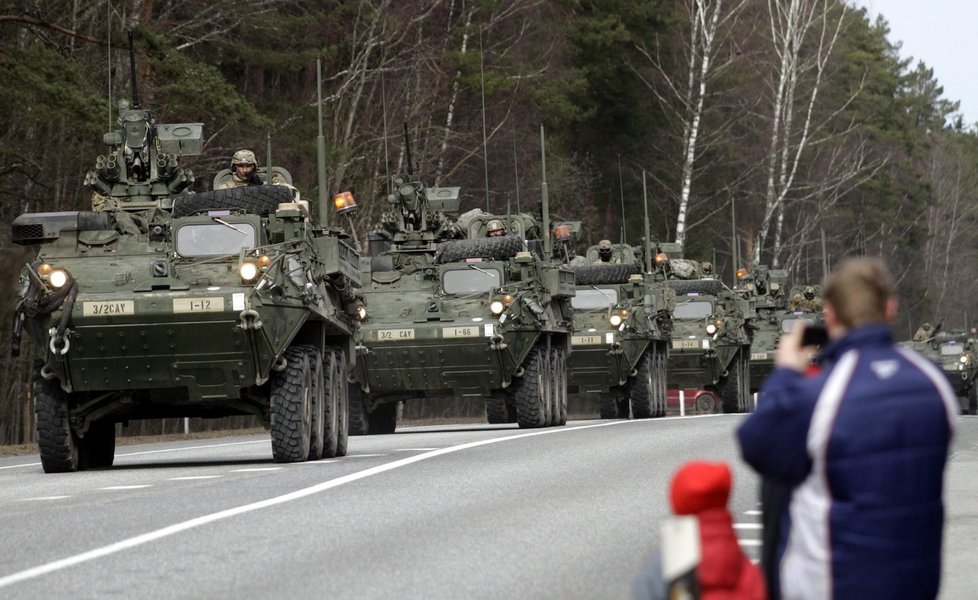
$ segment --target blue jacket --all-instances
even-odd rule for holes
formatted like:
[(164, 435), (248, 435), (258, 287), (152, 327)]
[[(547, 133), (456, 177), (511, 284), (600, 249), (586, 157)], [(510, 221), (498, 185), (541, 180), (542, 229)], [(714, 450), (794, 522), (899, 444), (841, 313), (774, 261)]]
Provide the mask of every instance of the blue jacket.
[(936, 598), (939, 589), (943, 515), (943, 478), (958, 402), (943, 373), (926, 359), (909, 350), (895, 347), (888, 326), (872, 325), (852, 329), (844, 337), (823, 347), (825, 370), (810, 378), (790, 369), (777, 368), (763, 384), (757, 409), (737, 431), (743, 458), (762, 475), (793, 487), (793, 492), (779, 542), (782, 599), (807, 598)]

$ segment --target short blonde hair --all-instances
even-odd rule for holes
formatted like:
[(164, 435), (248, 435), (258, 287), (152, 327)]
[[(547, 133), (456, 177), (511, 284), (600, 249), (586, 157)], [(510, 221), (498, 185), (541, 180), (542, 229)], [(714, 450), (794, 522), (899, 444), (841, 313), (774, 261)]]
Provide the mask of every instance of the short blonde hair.
[(861, 257), (846, 259), (829, 275), (824, 285), (824, 301), (832, 306), (840, 324), (847, 328), (875, 323), (885, 323), (887, 319), (887, 305), (895, 290), (894, 279), (882, 259)]

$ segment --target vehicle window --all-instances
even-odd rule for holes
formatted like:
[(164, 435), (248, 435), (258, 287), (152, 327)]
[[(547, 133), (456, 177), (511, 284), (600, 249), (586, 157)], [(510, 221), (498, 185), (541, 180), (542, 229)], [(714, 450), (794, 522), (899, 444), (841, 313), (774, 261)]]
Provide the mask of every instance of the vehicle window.
[(711, 302), (703, 301), (692, 301), (677, 305), (673, 315), (674, 319), (701, 319), (712, 315), (713, 311), (713, 307)]
[(800, 323), (803, 323), (807, 325), (814, 324), (814, 320), (806, 318), (793, 318), (791, 319), (785, 319), (781, 321), (781, 331), (786, 333), (790, 331), (797, 325)]
[(964, 348), (962, 345), (954, 343), (940, 345), (940, 351), (941, 355), (947, 356), (963, 354)]
[(442, 285), (445, 292), (449, 294), (461, 294), (485, 292), (501, 286), (501, 274), (497, 269), (480, 267), (479, 269), (454, 269), (443, 272)]
[(611, 307), (617, 304), (618, 300), (618, 291), (615, 289), (603, 289), (578, 289), (575, 296), (571, 300), (572, 307), (575, 309), (585, 310), (594, 309), (603, 309)]
[(178, 254), (187, 257), (227, 255), (239, 253), (241, 248), (255, 248), (257, 239), (255, 227), (250, 223), (243, 222), (222, 224), (223, 223), (210, 223), (190, 224), (179, 227), (176, 232), (175, 246)]

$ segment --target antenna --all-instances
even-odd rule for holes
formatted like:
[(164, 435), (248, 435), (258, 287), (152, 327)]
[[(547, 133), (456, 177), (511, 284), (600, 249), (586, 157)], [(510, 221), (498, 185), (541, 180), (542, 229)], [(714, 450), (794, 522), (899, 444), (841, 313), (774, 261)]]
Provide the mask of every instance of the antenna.
[(111, 45), (111, 7), (110, 0), (107, 0), (106, 4), (107, 12), (107, 70), (108, 92), (108, 131), (112, 130), (112, 62)]
[(131, 29), (128, 32), (128, 43), (130, 58), (131, 79), (132, 101), (132, 108), (136, 109), (140, 108), (140, 105), (136, 75), (136, 70), (133, 43), (133, 35)]
[(480, 29), (479, 41), (480, 49), (480, 78), (482, 111), (482, 120), (484, 160), (485, 193), (486, 207), (486, 212), (490, 212), (489, 199), (489, 178), (488, 167), (487, 144), (486, 113), (484, 76), (484, 55), (482, 43), (482, 33)]
[[(317, 155), (318, 200), (317, 207), (319, 214), (319, 219), (325, 225), (329, 224), (331, 211), (328, 208), (327, 202), (325, 156), (325, 140), (323, 132), (322, 82), (321, 58), (317, 57), (316, 65), (317, 67), (317, 112), (318, 120)], [(271, 164), (269, 158), (269, 179), (271, 176)]]
[(516, 130), (514, 125), (513, 132), (513, 145), (514, 167), (515, 185), (516, 201), (517, 213), (520, 213), (520, 196), (519, 185), (518, 162), (517, 151)]
[(646, 273), (651, 275), (653, 261), (651, 245), (651, 235), (648, 208), (646, 172), (643, 167), (642, 175), (643, 193), (644, 215), (645, 241)]
[(546, 151), (544, 126), (541, 124), (540, 128), (541, 150), (542, 174), (542, 182), (541, 186), (542, 196), (542, 214), (543, 228), (544, 248), (546, 259), (549, 261), (552, 254), (549, 215), (549, 210), (548, 187), (546, 176)]
[(267, 161), (266, 174), (266, 183), (271, 184), (272, 180), (272, 139), (269, 131), (266, 134), (267, 143), (266, 156)]
[(389, 170), (388, 134), (388, 118), (386, 104), (386, 92), (384, 71), (381, 69), (382, 99), (383, 121), (384, 145), (385, 173), (388, 196), (393, 193), (392, 186), (392, 181)]
[(732, 235), (731, 239), (732, 269), (732, 275), (733, 287), (736, 287), (737, 283), (737, 271), (739, 267), (739, 247), (736, 229), (735, 197), (731, 194), (731, 223)]
[(409, 177), (414, 175), (414, 168), (412, 163), (411, 154), (410, 140), (406, 120), (403, 124), (406, 153), (407, 165), (407, 170)]
[(625, 210), (623, 189), (623, 185), (621, 161), (621, 157), (620, 154), (617, 155), (618, 165), (619, 184), (621, 207), (621, 216), (622, 220), (621, 225), (621, 243), (625, 244)]

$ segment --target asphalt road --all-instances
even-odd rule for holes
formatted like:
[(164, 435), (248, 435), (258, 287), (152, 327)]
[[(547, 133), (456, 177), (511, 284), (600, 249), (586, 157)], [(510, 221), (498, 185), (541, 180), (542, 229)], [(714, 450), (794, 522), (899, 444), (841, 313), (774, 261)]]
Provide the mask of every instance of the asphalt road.
[[(268, 438), (257, 436), (119, 447), (113, 469), (46, 476), (34, 456), (0, 458), (0, 598), (360, 598), (629, 598), (631, 581), (657, 542), (658, 525), (669, 512), (666, 494), (670, 476), (682, 462), (697, 458), (728, 461), (734, 469), (735, 489), (730, 505), (746, 552), (758, 556), (757, 478), (739, 460), (731, 433), (742, 417), (719, 415), (642, 421), (572, 421), (567, 427), (530, 431), (513, 427), (481, 425), (406, 428), (393, 435), (350, 438), (350, 455), (342, 459), (285, 465), (273, 464)], [(943, 598), (971, 598), (978, 576), (970, 564), (978, 529), (978, 418), (961, 417), (949, 474)]]

